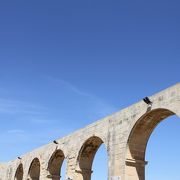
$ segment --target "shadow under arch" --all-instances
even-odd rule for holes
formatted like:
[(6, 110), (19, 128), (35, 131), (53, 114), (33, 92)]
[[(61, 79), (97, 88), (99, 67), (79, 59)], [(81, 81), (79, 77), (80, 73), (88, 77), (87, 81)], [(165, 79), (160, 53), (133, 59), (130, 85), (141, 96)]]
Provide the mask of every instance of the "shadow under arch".
[(175, 115), (175, 113), (167, 109), (160, 108), (152, 110), (146, 113), (137, 121), (132, 129), (128, 139), (127, 145), (125, 173), (125, 179), (132, 180), (145, 180), (145, 166), (147, 163), (145, 160), (145, 156), (147, 144), (150, 137), (153, 131), (159, 123), (165, 119), (170, 116)]
[(23, 167), (22, 163), (20, 164), (19, 165), (16, 171), (14, 180), (22, 180), (23, 178), (24, 170), (23, 172)]
[(28, 180), (39, 180), (40, 176), (40, 162), (38, 158), (34, 158), (32, 162), (31, 163), (29, 170), (28, 176)]
[(55, 180), (59, 180), (61, 176), (60, 177), (61, 171), (61, 167), (65, 158), (64, 154), (62, 150), (59, 149), (55, 151), (52, 155), (48, 163), (48, 167), (49, 175), (47, 177), (50, 179)]
[(85, 180), (91, 180), (92, 168), (93, 161), (96, 153), (100, 146), (104, 143), (102, 139), (96, 136), (92, 136), (84, 142), (79, 152), (78, 157), (78, 163), (79, 167), (78, 170), (75, 171), (79, 174), (78, 179)]

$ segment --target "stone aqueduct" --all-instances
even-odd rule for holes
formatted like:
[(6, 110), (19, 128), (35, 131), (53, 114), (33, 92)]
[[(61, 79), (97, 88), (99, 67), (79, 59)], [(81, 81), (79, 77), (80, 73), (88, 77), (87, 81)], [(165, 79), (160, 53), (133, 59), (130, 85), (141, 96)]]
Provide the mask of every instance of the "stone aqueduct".
[(146, 146), (149, 138), (152, 132), (157, 125), (166, 118), (172, 115), (180, 116), (180, 83), (179, 83), (161, 92), (149, 97), (152, 102), (152, 106), (149, 106), (142, 101), (102, 119), (61, 139), (57, 140), (58, 144), (50, 143), (22, 156), (21, 159), (16, 159), (5, 164), (0, 164), (0, 180), (56, 180), (60, 179), (61, 166), (64, 159), (66, 159), (67, 163), (66, 171), (67, 179), (80, 180), (90, 180), (92, 171), (92, 163), (96, 152), (102, 143), (105, 145), (108, 156), (108, 180), (145, 180), (145, 164), (146, 166), (145, 156)]

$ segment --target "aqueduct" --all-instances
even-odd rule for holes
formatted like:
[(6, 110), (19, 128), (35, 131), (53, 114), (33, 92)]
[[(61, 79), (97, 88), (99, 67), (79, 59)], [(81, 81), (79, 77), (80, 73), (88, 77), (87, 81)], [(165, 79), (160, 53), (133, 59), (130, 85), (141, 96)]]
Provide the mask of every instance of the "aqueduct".
[(146, 163), (145, 158), (146, 146), (149, 138), (152, 132), (159, 123), (169, 116), (174, 115), (180, 116), (180, 83), (175, 85), (150, 97), (149, 97), (153, 104), (150, 107), (142, 101), (102, 119), (63, 138), (57, 140), (57, 143), (50, 143), (22, 156), (5, 164), (0, 164), (0, 180), (59, 180), (60, 178), (62, 162), (66, 159), (67, 163), (66, 172), (67, 179), (80, 180), (90, 180), (92, 172), (92, 163), (96, 152), (103, 142), (106, 147), (108, 158), (108, 180), (145, 180), (145, 167)]

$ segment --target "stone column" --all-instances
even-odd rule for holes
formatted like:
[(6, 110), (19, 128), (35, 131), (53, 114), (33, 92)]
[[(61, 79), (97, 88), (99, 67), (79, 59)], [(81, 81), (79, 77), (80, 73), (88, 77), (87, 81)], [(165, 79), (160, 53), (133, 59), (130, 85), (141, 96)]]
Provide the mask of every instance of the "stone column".
[(61, 176), (59, 175), (47, 175), (47, 178), (50, 180), (60, 180)]
[(145, 166), (147, 163), (147, 161), (132, 159), (126, 159), (126, 179), (129, 180), (145, 180)]
[(80, 169), (82, 170), (77, 170), (75, 171), (77, 174), (76, 178), (77, 177), (75, 180), (91, 180), (91, 174), (94, 172), (90, 169)]

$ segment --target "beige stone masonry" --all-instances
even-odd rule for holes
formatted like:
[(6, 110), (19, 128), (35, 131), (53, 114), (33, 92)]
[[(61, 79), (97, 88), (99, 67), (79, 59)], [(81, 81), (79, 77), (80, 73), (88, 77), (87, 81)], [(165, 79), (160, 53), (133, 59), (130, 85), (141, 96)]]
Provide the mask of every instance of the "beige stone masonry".
[(149, 105), (142, 101), (102, 119), (94, 123), (67, 136), (57, 140), (57, 144), (52, 142), (33, 151), (21, 156), (21, 159), (15, 159), (5, 164), (1, 163), (0, 166), (0, 180), (56, 180), (60, 179), (61, 170), (61, 166), (64, 160), (67, 159), (66, 175), (66, 179), (77, 180), (90, 180), (93, 172), (92, 167), (92, 163), (95, 155), (102, 142), (105, 145), (108, 157), (108, 180), (145, 180), (145, 167), (147, 163), (145, 157), (146, 144), (154, 128), (164, 119), (172, 115), (176, 115), (180, 117), (180, 83), (175, 85), (148, 98), (152, 101), (152, 105)]

